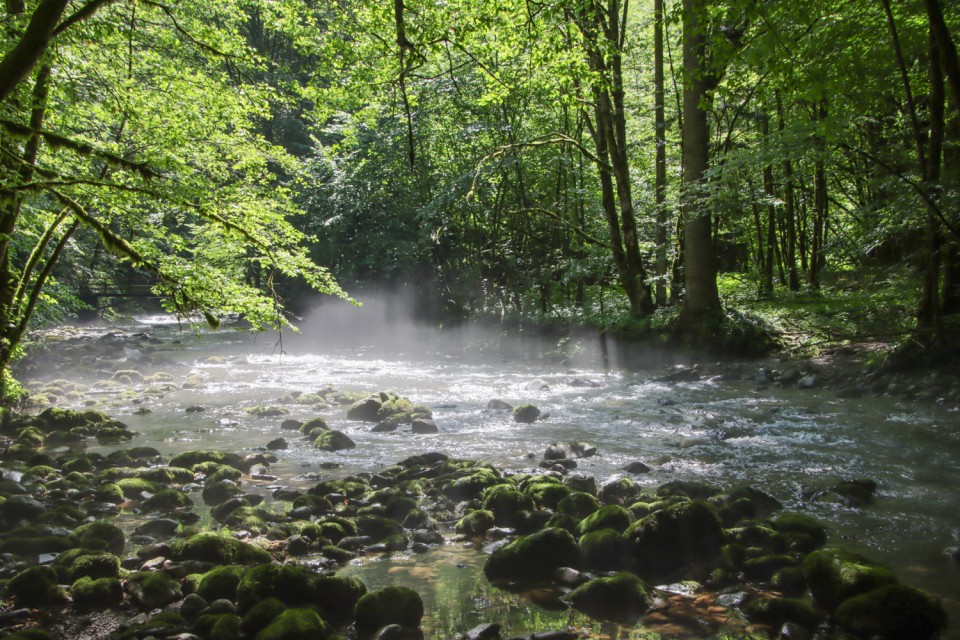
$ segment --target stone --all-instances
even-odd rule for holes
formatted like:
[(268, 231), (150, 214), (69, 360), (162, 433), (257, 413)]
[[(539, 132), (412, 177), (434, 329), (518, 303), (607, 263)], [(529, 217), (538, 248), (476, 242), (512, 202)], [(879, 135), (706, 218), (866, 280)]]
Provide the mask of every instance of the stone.
[(269, 441), (266, 446), (268, 450), (284, 450), (288, 449), (288, 444), (285, 438), (277, 438), (276, 439)]
[(365, 594), (356, 603), (355, 617), (357, 633), (360, 638), (367, 638), (386, 625), (395, 624), (412, 629), (419, 628), (424, 611), (423, 603), (418, 593), (407, 587), (391, 586)]
[(195, 593), (207, 601), (211, 602), (220, 599), (236, 600), (238, 585), (245, 572), (244, 567), (237, 565), (224, 565), (212, 569), (201, 576), (196, 585)]
[(513, 485), (505, 484), (491, 486), (483, 492), (483, 510), (493, 512), (496, 526), (514, 527), (519, 521), (519, 514), (523, 511), (532, 511), (535, 507), (534, 500), (529, 496), (517, 490)]
[(581, 566), (580, 548), (570, 533), (559, 528), (549, 528), (527, 536), (521, 537), (496, 550), (487, 560), (484, 566), (484, 572), (489, 580), (514, 579), (534, 580), (551, 578), (558, 567), (570, 567), (577, 568)]
[(816, 602), (831, 611), (850, 598), (881, 587), (897, 583), (897, 578), (890, 570), (858, 554), (841, 549), (830, 548), (813, 551), (804, 559), (803, 570), (812, 595)]
[(635, 520), (631, 512), (621, 506), (612, 504), (601, 507), (580, 521), (577, 527), (577, 533), (582, 536), (587, 533), (604, 529), (612, 529), (620, 533), (626, 531)]
[(158, 511), (168, 513), (178, 509), (191, 508), (194, 504), (186, 492), (176, 489), (162, 489), (148, 498), (141, 504), (141, 508), (146, 512)]
[(596, 447), (587, 443), (579, 442), (570, 442), (566, 443), (554, 443), (549, 445), (543, 457), (546, 460), (554, 460), (584, 458), (591, 457), (597, 454)]
[(356, 446), (355, 442), (342, 432), (334, 430), (327, 430), (320, 433), (314, 441), (314, 446), (319, 449), (327, 451), (336, 451), (355, 448)]
[[(307, 608), (293, 608), (285, 610), (278, 615), (261, 630), (256, 634), (256, 640), (324, 640), (330, 636), (330, 631), (328, 626), (316, 612)], [(244, 618), (244, 622), (248, 619)]]
[(238, 585), (237, 604), (241, 612), (248, 612), (258, 603), (269, 598), (275, 598), (288, 607), (317, 607), (326, 621), (337, 626), (351, 621), (357, 601), (367, 592), (363, 584), (356, 578), (320, 575), (305, 566), (264, 564), (255, 567), (246, 572)]
[(495, 518), (493, 512), (488, 510), (473, 510), (464, 515), (455, 525), (455, 532), (462, 535), (471, 536), (483, 536), (490, 529), (495, 526)]
[(565, 596), (564, 600), (568, 602), (575, 608), (594, 618), (615, 622), (629, 626), (633, 625), (649, 610), (652, 601), (650, 589), (643, 581), (632, 573), (622, 572), (611, 577), (594, 579), (582, 585)]
[(434, 434), (439, 432), (436, 424), (432, 419), (418, 418), (412, 421), (412, 432), (416, 434)]
[(103, 577), (99, 578), (81, 577), (72, 584), (71, 591), (74, 604), (77, 608), (91, 610), (101, 610), (119, 606), (123, 600), (123, 589), (118, 577)]
[(73, 532), (79, 540), (79, 545), (84, 548), (89, 549), (103, 550), (116, 555), (122, 555), (126, 544), (125, 536), (121, 528), (112, 523), (104, 521), (95, 521), (80, 526)]
[(636, 461), (625, 466), (623, 470), (628, 473), (636, 475), (651, 473), (651, 468), (647, 465), (642, 462)]
[(57, 575), (53, 568), (44, 565), (31, 567), (15, 575), (9, 582), (6, 589), (8, 594), (14, 597), (17, 607), (30, 607), (63, 604), (67, 601), (67, 595), (64, 589), (58, 583)]
[(171, 545), (171, 553), (173, 558), (182, 561), (192, 560), (219, 565), (237, 564), (244, 565), (252, 565), (272, 562), (272, 558), (268, 552), (259, 547), (225, 535), (219, 535), (213, 532), (204, 532), (183, 540), (178, 540)]
[(937, 638), (947, 623), (947, 616), (941, 605), (924, 592), (910, 587), (890, 584), (847, 599), (836, 609), (835, 616), (838, 625), (862, 638), (873, 638), (923, 640)]
[(522, 423), (534, 423), (540, 418), (541, 412), (539, 408), (532, 404), (521, 404), (513, 409), (513, 418), (515, 422)]
[(163, 607), (182, 598), (180, 586), (178, 582), (165, 573), (155, 572), (141, 572), (131, 573), (127, 580), (127, 589), (135, 602), (142, 610), (149, 611)]
[(512, 411), (514, 406), (504, 401), (497, 399), (492, 399), (486, 404), (486, 409), (490, 411)]
[(632, 559), (629, 547), (621, 532), (607, 528), (588, 532), (580, 537), (579, 544), (584, 567), (589, 570), (601, 572), (608, 571), (621, 571), (630, 566)]
[(801, 599), (760, 597), (752, 600), (744, 607), (744, 612), (749, 620), (770, 626), (774, 629), (779, 629), (788, 623), (794, 623), (807, 630), (814, 630), (821, 620), (821, 616), (813, 609), (809, 603)]
[(556, 509), (558, 513), (572, 517), (578, 522), (582, 520), (596, 511), (600, 508), (600, 503), (593, 495), (580, 491), (573, 491), (557, 503)]
[(680, 577), (687, 578), (686, 571), (699, 565), (709, 565), (719, 557), (724, 540), (724, 534), (719, 518), (709, 505), (700, 501), (688, 501), (672, 505), (654, 512), (633, 524), (625, 534), (632, 547), (639, 575), (658, 583)]

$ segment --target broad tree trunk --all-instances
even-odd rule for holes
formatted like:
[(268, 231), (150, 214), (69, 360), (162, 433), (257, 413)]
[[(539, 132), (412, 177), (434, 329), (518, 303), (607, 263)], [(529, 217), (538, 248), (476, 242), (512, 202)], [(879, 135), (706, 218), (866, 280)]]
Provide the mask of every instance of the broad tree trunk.
[(703, 20), (707, 6), (706, 0), (683, 0), (683, 64), (685, 77), (683, 95), (683, 151), (684, 185), (683, 219), (684, 225), (684, 277), (685, 293), (681, 315), (681, 324), (688, 330), (699, 330), (707, 316), (721, 308), (717, 285), (717, 271), (711, 233), (711, 216), (705, 205), (705, 176), (709, 163), (709, 133), (706, 106), (710, 84), (705, 62), (706, 36)]
[(22, 81), (26, 79), (35, 66), (45, 54), (57, 26), (64, 11), (69, 4), (68, 0), (42, 0), (32, 15), (26, 30), (16, 45), (0, 61), (0, 102), (5, 101)]
[(954, 106), (960, 116), (960, 63), (955, 43), (945, 22), (941, 5), (939, 0), (923, 0), (927, 11), (930, 30), (935, 41), (941, 67), (943, 72), (946, 76), (953, 95)]

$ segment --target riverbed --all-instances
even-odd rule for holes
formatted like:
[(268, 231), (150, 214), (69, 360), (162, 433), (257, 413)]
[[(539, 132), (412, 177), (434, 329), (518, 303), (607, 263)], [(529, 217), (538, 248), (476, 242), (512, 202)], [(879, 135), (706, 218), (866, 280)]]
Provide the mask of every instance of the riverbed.
[[(118, 323), (60, 332), (59, 339), (26, 375), (35, 389), (53, 380), (76, 381), (88, 390), (57, 402), (62, 406), (97, 405), (139, 434), (131, 444), (157, 447), (165, 456), (200, 447), (250, 453), (283, 436), (289, 445), (265, 471), (277, 479), (251, 484), (266, 494), (276, 485), (308, 487), (319, 479), (369, 472), (415, 454), (435, 451), (518, 470), (536, 467), (551, 442), (583, 441), (598, 447), (599, 455), (581, 460), (575, 472), (594, 476), (599, 484), (621, 476), (627, 463), (642, 461), (651, 471), (631, 478), (651, 488), (674, 479), (698, 479), (724, 486), (748, 484), (770, 492), (788, 508), (813, 514), (829, 527), (830, 544), (852, 549), (890, 566), (904, 582), (940, 596), (951, 617), (948, 637), (960, 637), (960, 568), (943, 551), (956, 544), (960, 519), (960, 416), (945, 405), (869, 393), (859, 398), (840, 399), (834, 388), (765, 385), (758, 369), (771, 363), (700, 363), (699, 374), (679, 382), (668, 379), (680, 370), (669, 352), (632, 353), (628, 359), (618, 347), (592, 338), (555, 339), (467, 329), (439, 332), (418, 327), (388, 305), (370, 305), (361, 311), (346, 306), (319, 311), (301, 324), (302, 334), (256, 335), (229, 323), (216, 332), (162, 315), (140, 316)], [(550, 611), (524, 597), (494, 590), (482, 576), (483, 551), (457, 543), (420, 555), (362, 560), (345, 569), (374, 587), (397, 583), (412, 586), (425, 598), (427, 638), (444, 637), (486, 621), (505, 622), (507, 633), (570, 624), (590, 628), (591, 621), (565, 611)], [(390, 390), (431, 408), (439, 434), (372, 433), (370, 424), (346, 419), (345, 407), (297, 404), (297, 397), (326, 387), (359, 392)], [(319, 451), (280, 426), (284, 419), (305, 420), (319, 415), (356, 442), (356, 448), (334, 453)], [(871, 478), (880, 485), (876, 501), (865, 508), (808, 500), (817, 489), (851, 478)], [(487, 410), (491, 400), (536, 404), (545, 415), (535, 424), (517, 424), (509, 412)], [(136, 371), (124, 379), (117, 371)]]

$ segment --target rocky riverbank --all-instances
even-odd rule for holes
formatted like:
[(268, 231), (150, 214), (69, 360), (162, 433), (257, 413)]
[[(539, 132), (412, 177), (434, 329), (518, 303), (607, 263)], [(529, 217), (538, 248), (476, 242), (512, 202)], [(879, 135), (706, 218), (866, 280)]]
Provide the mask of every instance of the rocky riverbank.
[[(804, 513), (785, 512), (777, 500), (757, 487), (720, 487), (705, 483), (676, 481), (645, 489), (626, 476), (600, 486), (593, 477), (576, 474), (574, 456), (594, 453), (589, 443), (556, 443), (537, 467), (512, 472), (481, 462), (429, 452), (351, 477), (319, 481), (303, 491), (277, 485), (268, 498), (247, 488), (271, 461), (268, 450), (247, 456), (227, 451), (194, 450), (168, 458), (150, 447), (123, 447), (133, 435), (124, 425), (98, 412), (48, 409), (36, 416), (3, 413), (0, 496), (0, 579), (6, 599), (0, 626), (10, 638), (139, 638), (295, 640), (333, 637), (394, 639), (422, 638), (423, 603), (415, 591), (400, 586), (368, 591), (360, 580), (338, 576), (338, 569), (358, 556), (426, 552), (441, 544), (474, 544), (488, 553), (484, 575), (499, 588), (526, 591), (536, 588), (546, 606), (573, 608), (595, 619), (632, 627), (675, 616), (684, 604), (707, 601), (711, 605), (684, 614), (691, 633), (791, 637), (934, 638), (946, 624), (943, 608), (929, 595), (904, 585), (886, 568), (842, 549), (826, 548), (825, 527)], [(357, 401), (352, 409), (384, 424), (429, 420), (422, 409), (393, 394), (375, 394)], [(852, 479), (825, 492), (841, 499), (868, 500), (874, 488), (868, 480)], [(301, 424), (297, 431), (317, 445), (330, 429), (320, 421)], [(497, 619), (463, 634), (472, 640), (500, 638)], [(92, 440), (118, 447), (108, 455), (85, 452), (83, 444)], [(536, 638), (575, 638), (576, 629), (543, 629)], [(666, 375), (701, 375), (690, 367)], [(682, 583), (686, 597), (667, 586)]]

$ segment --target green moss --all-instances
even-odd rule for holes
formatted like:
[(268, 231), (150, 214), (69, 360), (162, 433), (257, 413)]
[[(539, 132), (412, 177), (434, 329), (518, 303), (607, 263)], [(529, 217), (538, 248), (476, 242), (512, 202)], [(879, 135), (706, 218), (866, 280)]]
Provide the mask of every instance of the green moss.
[(523, 404), (516, 406), (513, 410), (513, 418), (515, 422), (522, 423), (534, 423), (539, 419), (541, 412), (537, 406), (532, 404)]
[(237, 565), (227, 565), (214, 568), (205, 574), (198, 580), (195, 592), (209, 602), (219, 599), (236, 600), (238, 585), (245, 572), (244, 567)]
[(368, 638), (385, 625), (396, 624), (409, 629), (418, 629), (424, 612), (423, 603), (419, 595), (410, 588), (392, 586), (366, 594), (357, 601), (355, 615), (357, 632), (360, 638)]
[(590, 581), (571, 592), (564, 599), (577, 609), (597, 619), (613, 621), (629, 626), (635, 624), (649, 609), (652, 601), (649, 587), (640, 579), (631, 573), (623, 572), (612, 577), (595, 579)]
[(571, 492), (571, 488), (555, 482), (535, 482), (524, 487), (523, 492), (532, 498), (538, 507), (547, 509), (556, 510), (560, 501), (568, 496)]
[(209, 450), (195, 450), (182, 453), (170, 460), (169, 466), (174, 467), (180, 467), (191, 469), (196, 465), (205, 462), (213, 462), (238, 467), (242, 466), (242, 459), (238, 455), (219, 451)]
[(275, 598), (267, 598), (252, 607), (243, 617), (241, 623), (241, 630), (249, 635), (253, 635), (266, 627), (285, 611), (286, 607), (283, 602)]
[(581, 563), (579, 546), (570, 533), (560, 529), (546, 529), (537, 533), (521, 537), (498, 549), (488, 558), (484, 566), (484, 573), (490, 581), (513, 578), (531, 580), (550, 579), (558, 567), (579, 567)]
[(140, 500), (143, 493), (147, 493), (154, 494), (162, 488), (157, 483), (140, 477), (131, 477), (118, 479), (116, 484), (121, 490), (125, 498)]
[(250, 569), (243, 577), (238, 586), (237, 603), (241, 612), (248, 612), (258, 603), (269, 598), (276, 598), (289, 607), (317, 607), (328, 621), (337, 625), (352, 621), (354, 608), (358, 599), (367, 591), (358, 579), (335, 576), (322, 576), (305, 567), (290, 565), (263, 564)]
[(120, 565), (118, 558), (110, 554), (92, 554), (80, 556), (72, 562), (70, 568), (70, 578), (75, 581), (83, 577), (95, 579), (104, 578), (115, 578), (119, 577)]
[(81, 609), (93, 609), (100, 610), (119, 606), (123, 600), (123, 590), (120, 581), (115, 577), (103, 577), (99, 578), (81, 577), (72, 584), (71, 591), (75, 606)]
[(779, 515), (771, 521), (771, 526), (785, 537), (791, 549), (803, 553), (808, 553), (826, 544), (827, 536), (825, 528), (814, 518), (806, 514), (790, 512)]
[(487, 488), (483, 493), (483, 509), (492, 512), (497, 526), (516, 527), (519, 522), (519, 514), (524, 511), (531, 511), (536, 507), (533, 498), (519, 491), (511, 484), (499, 484)]
[(158, 572), (141, 572), (131, 573), (127, 579), (128, 588), (137, 604), (144, 610), (148, 611), (163, 607), (182, 598), (181, 588), (178, 582), (166, 574)]
[(325, 430), (320, 433), (313, 442), (314, 447), (327, 451), (336, 451), (355, 448), (356, 444), (345, 434), (339, 431), (333, 430)]
[(629, 566), (631, 559), (629, 547), (621, 532), (609, 528), (607, 529), (593, 530), (581, 536), (579, 542), (583, 563), (586, 568), (596, 571), (614, 571), (623, 570)]
[(786, 622), (791, 622), (809, 630), (813, 629), (820, 623), (820, 617), (813, 609), (810, 604), (802, 600), (789, 598), (757, 598), (748, 603), (744, 610), (745, 615), (752, 621), (767, 625), (775, 629), (780, 629)]
[(837, 608), (835, 615), (837, 624), (863, 638), (873, 638), (923, 640), (937, 637), (947, 623), (947, 616), (941, 605), (924, 592), (909, 587), (897, 585), (888, 585), (848, 599)]
[(456, 533), (469, 536), (482, 536), (491, 528), (495, 526), (495, 520), (493, 512), (486, 510), (472, 510), (466, 514), (456, 523), (455, 528)]
[(154, 483), (158, 483), (162, 485), (182, 484), (191, 483), (194, 479), (194, 474), (191, 470), (180, 467), (151, 467), (137, 472), (137, 477)]
[(719, 519), (714, 511), (707, 503), (699, 501), (685, 501), (655, 512), (632, 525), (625, 534), (631, 544), (640, 575), (654, 581), (670, 580), (699, 567), (707, 567), (718, 559), (725, 538)]
[(81, 546), (89, 549), (104, 550), (116, 555), (121, 555), (125, 549), (126, 540), (122, 529), (113, 523), (104, 521), (96, 521), (78, 527), (74, 533), (78, 538)]
[(50, 566), (35, 566), (22, 571), (12, 578), (7, 585), (7, 592), (15, 598), (17, 607), (28, 607), (61, 604), (67, 601), (67, 595), (65, 591), (58, 583), (56, 572)]
[(296, 608), (286, 610), (281, 613), (256, 635), (256, 640), (324, 640), (330, 636), (330, 629), (317, 613), (309, 609)]
[(804, 559), (803, 570), (812, 595), (818, 603), (832, 611), (845, 600), (880, 587), (896, 583), (897, 579), (890, 570), (859, 555), (842, 549), (821, 549), (810, 554)]
[(119, 504), (125, 501), (126, 499), (120, 486), (114, 483), (106, 483), (97, 487), (95, 495), (96, 499), (103, 502), (108, 502), (114, 504)]
[(187, 539), (174, 542), (171, 550), (174, 558), (180, 560), (194, 560), (221, 565), (237, 564), (242, 565), (251, 565), (271, 562), (271, 556), (264, 549), (227, 536), (223, 536), (210, 532), (195, 535)]
[(193, 503), (189, 496), (186, 492), (176, 489), (162, 489), (145, 500), (141, 506), (143, 510), (148, 512), (155, 511), (169, 512), (178, 509), (193, 507)]

